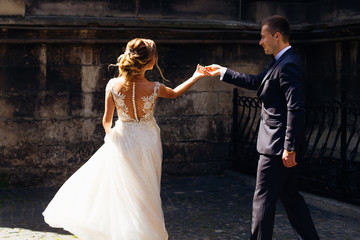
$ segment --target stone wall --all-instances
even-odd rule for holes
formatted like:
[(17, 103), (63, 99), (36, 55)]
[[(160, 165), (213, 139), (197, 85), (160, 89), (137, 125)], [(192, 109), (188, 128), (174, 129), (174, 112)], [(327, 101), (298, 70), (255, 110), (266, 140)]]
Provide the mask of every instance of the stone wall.
[(169, 1), (165, 0), (154, 0), (150, 1), (142, 0), (82, 0), (75, 1), (71, 0), (59, 0), (55, 1), (51, 0), (26, 1), (26, 12), (28, 15), (41, 16), (80, 16), (103, 17), (143, 17), (156, 18), (189, 19), (206, 19), (229, 20), (238, 20), (239, 0), (218, 1), (214, 0), (173, 0)]
[[(17, 11), (0, 12), (0, 83), (0, 186), (16, 185), (27, 186), (50, 186), (59, 185), (84, 163), (103, 143), (104, 132), (101, 125), (104, 100), (104, 89), (107, 82), (116, 72), (107, 70), (107, 66), (115, 61), (122, 52), (126, 42), (135, 37), (153, 38), (158, 44), (160, 65), (167, 79), (166, 85), (174, 87), (190, 77), (198, 63), (205, 64), (218, 63), (242, 72), (255, 74), (261, 71), (271, 60), (258, 45), (260, 19), (268, 13), (284, 13), (289, 16), (293, 30), (293, 46), (307, 64), (310, 74), (306, 83), (308, 97), (312, 99), (341, 98), (341, 88), (346, 88), (352, 98), (359, 99), (359, 74), (358, 48), (360, 32), (358, 3), (352, 7), (353, 14), (339, 21), (334, 12), (347, 11), (346, 1), (339, 7), (339, 1), (332, 1), (332, 10), (322, 10), (322, 18), (315, 18), (310, 6), (321, 6), (322, 1), (235, 1), (200, 0), (190, 1), (166, 0), (144, 1), (140, 0), (126, 1), (105, 0), (79, 1), (64, 0), (50, 1), (10, 1), (6, 3), (16, 7)], [(215, 173), (231, 167), (230, 151), (232, 115), (232, 86), (221, 82), (215, 78), (205, 78), (198, 82), (185, 94), (174, 100), (160, 99), (156, 109), (156, 118), (161, 129), (164, 153), (164, 176)], [(300, 3), (307, 5), (306, 20), (302, 14), (292, 14)], [(159, 74), (155, 71), (147, 75), (153, 82), (160, 79)], [(240, 89), (242, 95), (255, 96), (253, 92)]]
[(359, 17), (360, 4), (356, 1), (350, 0), (279, 0), (275, 1), (253, 0), (242, 0), (240, 15), (241, 13), (241, 19), (248, 20), (254, 22), (260, 22), (263, 18), (275, 13), (282, 15), (287, 16), (290, 21), (295, 24), (302, 24), (306, 23), (311, 24), (320, 24), (328, 22), (348, 20)]
[[(108, 45), (64, 44), (29, 44), (21, 48), (15, 44), (1, 44), (1, 62), (0, 73), (1, 77), (0, 112), (0, 141), (1, 171), (11, 184), (33, 185), (56, 185), (62, 182), (91, 156), (103, 142), (104, 133), (101, 124), (104, 100), (104, 88), (111, 75), (107, 70), (108, 63), (114, 63), (125, 44)], [(216, 172), (229, 166), (228, 159), (231, 125), (231, 87), (221, 83), (215, 79), (205, 79), (193, 87), (190, 91), (177, 99), (159, 101), (156, 112), (156, 117), (161, 128), (164, 147), (164, 175)], [(182, 45), (182, 56), (190, 56), (179, 63), (179, 50), (172, 44), (159, 44), (160, 64), (164, 69), (165, 76), (172, 81), (164, 84), (174, 87), (190, 77), (197, 63), (202, 61), (202, 55), (209, 54), (210, 48), (202, 49), (197, 45)], [(148, 76), (153, 80), (160, 80), (156, 73)]]

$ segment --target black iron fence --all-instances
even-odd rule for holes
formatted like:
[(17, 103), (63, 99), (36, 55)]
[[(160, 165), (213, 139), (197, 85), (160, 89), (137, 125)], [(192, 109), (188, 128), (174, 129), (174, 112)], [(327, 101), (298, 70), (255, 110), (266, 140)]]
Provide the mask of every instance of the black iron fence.
[[(360, 104), (353, 103), (343, 98), (341, 102), (336, 101), (309, 103), (306, 107), (306, 142), (301, 167), (301, 175), (300, 188), (307, 191), (335, 198), (360, 205), (360, 151), (359, 147), (360, 141)], [(234, 89), (233, 106), (233, 119), (232, 152), (235, 169), (250, 174), (255, 175), (256, 171), (258, 155), (256, 148), (257, 135), (260, 121), (261, 101), (257, 98), (238, 96), (238, 89)]]

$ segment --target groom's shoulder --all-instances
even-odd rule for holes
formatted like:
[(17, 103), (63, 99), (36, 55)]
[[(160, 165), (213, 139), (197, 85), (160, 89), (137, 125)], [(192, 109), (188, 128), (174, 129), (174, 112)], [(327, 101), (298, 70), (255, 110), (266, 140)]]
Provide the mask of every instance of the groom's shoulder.
[(302, 60), (300, 58), (294, 51), (290, 49), (289, 52), (280, 63), (279, 65), (281, 66), (288, 65), (288, 66), (295, 65), (302, 66), (303, 64)]
[(288, 50), (288, 53), (286, 58), (284, 58), (288, 60), (286, 61), (292, 61), (296, 62), (301, 63), (302, 61), (299, 56), (295, 51), (295, 50), (291, 48), (291, 49)]

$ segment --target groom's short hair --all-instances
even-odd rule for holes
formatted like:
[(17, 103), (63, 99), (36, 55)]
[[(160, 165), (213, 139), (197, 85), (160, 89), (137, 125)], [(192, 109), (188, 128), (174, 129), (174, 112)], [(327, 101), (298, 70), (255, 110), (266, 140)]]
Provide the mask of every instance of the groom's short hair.
[(273, 35), (277, 32), (280, 32), (283, 37), (284, 41), (288, 42), (290, 39), (291, 32), (289, 23), (287, 18), (283, 16), (278, 15), (274, 15), (266, 18), (262, 21), (261, 26), (267, 25), (270, 33)]

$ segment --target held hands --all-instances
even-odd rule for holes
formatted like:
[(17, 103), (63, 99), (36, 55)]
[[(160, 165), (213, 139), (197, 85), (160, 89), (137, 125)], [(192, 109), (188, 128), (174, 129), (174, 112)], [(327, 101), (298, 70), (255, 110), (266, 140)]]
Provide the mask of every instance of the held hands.
[(199, 74), (202, 76), (219, 76), (221, 73), (221, 69), (224, 68), (219, 65), (213, 64), (212, 65), (206, 66), (204, 66), (198, 65), (196, 71), (194, 74), (195, 76), (195, 73)]
[(297, 164), (295, 160), (296, 154), (296, 152), (290, 152), (285, 149), (284, 149), (282, 157), (282, 160), (285, 167), (290, 168), (296, 166)]
[(195, 72), (194, 72), (192, 77), (197, 79), (200, 78), (207, 76), (207, 73), (204, 71), (203, 70), (204, 67), (198, 64), (196, 69)]

